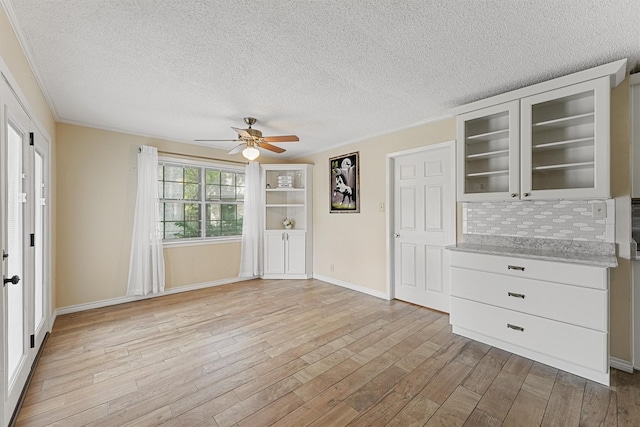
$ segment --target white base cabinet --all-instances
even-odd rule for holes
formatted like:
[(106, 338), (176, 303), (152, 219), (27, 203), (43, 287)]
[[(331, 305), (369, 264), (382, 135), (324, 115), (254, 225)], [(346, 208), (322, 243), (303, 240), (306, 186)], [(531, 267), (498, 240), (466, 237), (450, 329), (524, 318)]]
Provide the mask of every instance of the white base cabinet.
[(269, 231), (265, 232), (265, 253), (264, 278), (307, 278), (306, 271), (306, 253), (305, 244), (306, 240), (304, 231)]
[(558, 368), (609, 386), (609, 356), (608, 323), (609, 316), (608, 268), (454, 251), (451, 254), (451, 304), (450, 321), (455, 333)]

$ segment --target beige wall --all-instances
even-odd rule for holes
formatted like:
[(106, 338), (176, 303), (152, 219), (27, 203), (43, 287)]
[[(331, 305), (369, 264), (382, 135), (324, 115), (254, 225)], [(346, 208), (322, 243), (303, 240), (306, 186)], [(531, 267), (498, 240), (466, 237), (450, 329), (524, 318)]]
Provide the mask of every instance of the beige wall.
[[(369, 289), (379, 293), (386, 292), (387, 261), (386, 256), (386, 213), (379, 210), (379, 203), (386, 203), (386, 154), (455, 139), (455, 119), (447, 119), (388, 134), (296, 160), (302, 163), (314, 163), (314, 201), (313, 212), (314, 234), (314, 274), (325, 276)], [(329, 214), (330, 176), (328, 166), (328, 158), (356, 151), (360, 152), (360, 188), (361, 212), (357, 214)], [(334, 264), (334, 272), (329, 268)]]
[[(141, 145), (152, 145), (163, 151), (199, 156), (231, 159), (224, 151), (198, 146), (60, 123), (57, 127), (58, 181), (58, 238), (56, 249), (58, 256), (58, 280), (57, 299), (59, 308), (123, 297), (126, 295), (137, 178), (136, 166), (138, 149)], [(236, 278), (239, 270), (240, 243), (234, 242), (165, 248), (166, 278), (166, 289)]]
[[(54, 117), (38, 84), (8, 19), (4, 8), (0, 6), (0, 57), (9, 70), (2, 70), (8, 72), (18, 85), (19, 91), (27, 99), (22, 99), (26, 104), (32, 117), (47, 134), (51, 139), (50, 149), (51, 173), (52, 179), (49, 184), (49, 205), (51, 216), (51, 238), (54, 245), (56, 238), (56, 219), (55, 215), (56, 199), (56, 188), (55, 173), (56, 163), (55, 150), (56, 146), (55, 135), (55, 129), (56, 125)], [(50, 282), (52, 298), (51, 305), (53, 310), (56, 306), (55, 296), (56, 292), (55, 272), (56, 264), (56, 255), (53, 251), (51, 262), (52, 273)]]

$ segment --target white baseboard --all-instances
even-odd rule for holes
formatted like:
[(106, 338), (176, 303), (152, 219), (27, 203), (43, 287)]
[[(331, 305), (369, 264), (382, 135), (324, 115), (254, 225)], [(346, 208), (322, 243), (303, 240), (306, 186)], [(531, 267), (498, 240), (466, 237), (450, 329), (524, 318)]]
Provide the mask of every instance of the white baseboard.
[(196, 284), (167, 289), (162, 293), (139, 296), (127, 296), (93, 302), (58, 308), (54, 314), (54, 320), (57, 315), (61, 315), (114, 305), (153, 298), (161, 296), (185, 292), (211, 287), (234, 283), (253, 279), (255, 278), (242, 278), (236, 277), (234, 278), (222, 279), (220, 280)]
[(332, 284), (366, 294), (379, 298), (387, 300), (391, 299), (387, 293), (374, 290), (358, 285), (347, 282), (337, 279), (326, 276), (320, 275), (314, 273), (313, 278)]
[(610, 367), (626, 372), (630, 373), (634, 373), (634, 368), (632, 362), (613, 357), (610, 357), (610, 363), (609, 361)]

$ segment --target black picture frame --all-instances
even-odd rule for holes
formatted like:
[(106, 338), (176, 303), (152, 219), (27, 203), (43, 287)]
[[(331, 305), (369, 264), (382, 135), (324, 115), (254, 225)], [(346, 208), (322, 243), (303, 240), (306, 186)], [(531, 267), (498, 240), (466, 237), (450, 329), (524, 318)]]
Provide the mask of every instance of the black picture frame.
[(330, 213), (360, 213), (359, 182), (359, 151), (347, 154), (331, 158), (329, 159), (330, 175)]

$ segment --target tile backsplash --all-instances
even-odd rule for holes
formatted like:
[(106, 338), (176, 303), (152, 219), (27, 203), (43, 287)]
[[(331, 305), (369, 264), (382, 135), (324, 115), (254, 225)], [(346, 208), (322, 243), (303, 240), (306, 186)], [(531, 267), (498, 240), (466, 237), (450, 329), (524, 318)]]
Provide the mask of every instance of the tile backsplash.
[[(612, 198), (604, 201), (600, 200), (508, 201), (484, 202), (469, 202), (463, 203), (463, 233), (470, 234), (574, 240), (578, 241), (615, 242), (615, 202)], [(602, 215), (594, 215), (594, 207), (603, 209)]]

